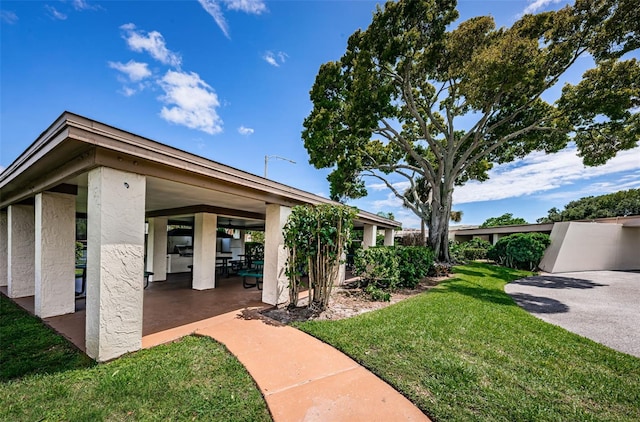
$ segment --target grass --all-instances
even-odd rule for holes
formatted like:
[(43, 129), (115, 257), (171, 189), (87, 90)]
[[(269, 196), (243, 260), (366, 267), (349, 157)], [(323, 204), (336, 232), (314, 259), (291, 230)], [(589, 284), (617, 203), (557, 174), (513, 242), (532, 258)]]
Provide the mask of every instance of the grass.
[(0, 420), (23, 421), (48, 420), (82, 421), (95, 420), (196, 420), (219, 421), (270, 421), (271, 419), (264, 400), (245, 368), (221, 345), (209, 338), (191, 336), (174, 343), (136, 352), (106, 364), (95, 364), (34, 318), (17, 308), (7, 299), (0, 296), (1, 315), (0, 326), (2, 379), (0, 383)]
[(456, 268), (456, 276), (428, 292), (381, 310), (340, 321), (312, 321), (298, 324), (299, 328), (342, 350), (398, 389), (434, 420), (520, 421), (525, 420), (640, 421), (640, 359), (618, 352), (535, 318), (517, 306), (503, 290), (505, 284), (528, 273), (482, 264), (472, 264)]

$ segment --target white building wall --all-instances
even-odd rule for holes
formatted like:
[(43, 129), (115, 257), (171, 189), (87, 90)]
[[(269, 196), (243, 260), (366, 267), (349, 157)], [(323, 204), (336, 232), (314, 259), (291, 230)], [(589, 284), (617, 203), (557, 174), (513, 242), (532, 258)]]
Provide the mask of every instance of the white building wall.
[(7, 210), (0, 210), (0, 287), (7, 286), (8, 266), (7, 264), (8, 260), (8, 238), (7, 215)]
[(33, 296), (35, 292), (35, 219), (34, 206), (30, 205), (9, 205), (7, 216), (8, 225), (7, 262), (8, 267), (7, 276), (7, 288), (9, 298), (15, 298)]
[(274, 305), (286, 302), (288, 299), (288, 279), (285, 273), (286, 262), (288, 255), (287, 251), (284, 245), (284, 238), (282, 230), (291, 212), (291, 208), (282, 206), (275, 204), (267, 204), (266, 211), (265, 234), (265, 250), (263, 276), (263, 286), (262, 301), (269, 304)]
[(167, 268), (167, 230), (168, 220), (165, 216), (148, 219), (149, 228), (147, 240), (147, 271), (154, 272), (149, 281), (162, 281), (166, 280)]
[(145, 215), (145, 199), (146, 181), (145, 176), (103, 167), (89, 171), (88, 180), (87, 229), (88, 233), (87, 250), (86, 346), (87, 355), (99, 361), (110, 360), (128, 352), (141, 349), (143, 308)]
[(363, 239), (362, 247), (365, 249), (376, 246), (377, 226), (365, 224), (364, 226)]
[(620, 224), (608, 223), (573, 222), (555, 223), (551, 236), (551, 244), (545, 253), (540, 265), (541, 270), (555, 273), (562, 272), (610, 270), (635, 270), (640, 269), (640, 229), (633, 227), (624, 227)]
[(199, 213), (195, 215), (194, 222), (193, 269), (193, 275), (192, 288), (196, 290), (202, 290), (215, 288), (216, 251), (217, 227), (217, 214)]
[(75, 195), (46, 192), (35, 195), (35, 204), (35, 314), (42, 318), (72, 313), (75, 309)]

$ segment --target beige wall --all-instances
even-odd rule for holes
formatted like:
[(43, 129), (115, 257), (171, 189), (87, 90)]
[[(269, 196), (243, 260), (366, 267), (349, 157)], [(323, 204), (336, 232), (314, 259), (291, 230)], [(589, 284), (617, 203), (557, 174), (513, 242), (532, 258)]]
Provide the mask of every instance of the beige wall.
[(640, 229), (636, 227), (624, 227), (620, 224), (611, 224), (576, 222), (567, 222), (563, 223), (556, 223), (551, 234), (551, 245), (547, 250), (540, 264), (542, 270), (555, 273), (560, 272), (601, 270), (629, 270), (640, 269)]

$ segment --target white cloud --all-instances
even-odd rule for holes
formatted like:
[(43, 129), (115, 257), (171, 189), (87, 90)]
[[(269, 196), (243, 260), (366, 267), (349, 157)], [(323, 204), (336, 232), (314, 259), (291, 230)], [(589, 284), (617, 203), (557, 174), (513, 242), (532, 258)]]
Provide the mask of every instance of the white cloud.
[(193, 72), (185, 72), (169, 70), (158, 83), (166, 94), (159, 99), (166, 104), (161, 111), (160, 116), (167, 121), (205, 132), (212, 135), (222, 132), (222, 121), (215, 110), (220, 105), (217, 95), (209, 85), (201, 79), (199, 75)]
[(137, 93), (137, 90), (133, 88), (127, 86), (123, 86), (122, 89), (121, 93), (126, 97), (130, 97)]
[[(380, 191), (388, 189), (386, 184), (381, 182), (380, 183), (376, 183), (365, 185), (368, 190)], [(401, 181), (403, 182), (398, 182), (390, 184), (395, 188), (395, 189), (402, 192), (410, 187), (410, 182), (408, 181)]]
[(275, 67), (279, 67), (281, 65), (285, 63), (288, 56), (287, 54), (283, 52), (279, 52), (275, 53), (271, 51), (266, 51), (264, 55), (263, 54), (263, 58), (266, 62)]
[(640, 147), (618, 153), (616, 157), (608, 161), (605, 165), (597, 167), (587, 167), (582, 164), (581, 158), (577, 156), (575, 147), (569, 147), (559, 152), (547, 155), (539, 152), (530, 154), (522, 160), (512, 163), (497, 166), (489, 172), (490, 178), (487, 182), (470, 182), (463, 186), (456, 188), (454, 192), (454, 203), (459, 204), (495, 200), (518, 197), (547, 191), (570, 185), (575, 182), (601, 176), (640, 169)]
[(128, 77), (130, 81), (134, 82), (138, 82), (151, 76), (152, 72), (148, 68), (148, 63), (137, 62), (133, 60), (131, 60), (125, 64), (118, 62), (108, 62), (110, 67), (119, 71), (123, 73)]
[(19, 19), (17, 15), (14, 12), (10, 11), (9, 11), (4, 10), (0, 11), (0, 21), (1, 21), (8, 24), (16, 24)]
[(197, 0), (208, 14), (211, 15), (218, 26), (227, 38), (230, 38), (228, 24), (223, 14), (221, 4), (225, 5), (227, 10), (239, 11), (251, 14), (259, 15), (267, 10), (266, 5), (263, 0)]
[(61, 12), (60, 12), (55, 8), (49, 5), (45, 5), (46, 10), (47, 10), (52, 18), (56, 20), (65, 20), (67, 19), (67, 15)]
[(242, 135), (250, 135), (254, 133), (254, 129), (252, 128), (247, 127), (243, 126), (241, 126), (238, 128), (238, 132)]
[(176, 67), (180, 67), (182, 62), (180, 55), (167, 49), (163, 35), (156, 31), (147, 32), (140, 30), (136, 30), (135, 24), (129, 23), (120, 27), (124, 32), (123, 37), (129, 46), (133, 51), (140, 52), (146, 51), (154, 58), (162, 63)]
[(78, 11), (89, 10), (97, 10), (101, 9), (101, 7), (97, 5), (93, 5), (89, 4), (86, 0), (73, 0), (72, 3), (73, 7)]
[(230, 38), (229, 33), (229, 28), (220, 6), (219, 2), (215, 0), (198, 0), (201, 6), (211, 15), (218, 26), (222, 31), (227, 38)]
[(529, 5), (523, 10), (522, 14), (533, 14), (545, 8), (549, 5), (561, 2), (562, 0), (529, 0)]
[(403, 206), (403, 201), (398, 198), (393, 192), (388, 192), (386, 199), (377, 200), (373, 201), (372, 205), (373, 211), (377, 212), (379, 211), (386, 210), (389, 208), (397, 208)]
[(246, 13), (259, 15), (267, 10), (266, 5), (263, 0), (221, 0), (225, 3), (228, 10), (241, 11)]

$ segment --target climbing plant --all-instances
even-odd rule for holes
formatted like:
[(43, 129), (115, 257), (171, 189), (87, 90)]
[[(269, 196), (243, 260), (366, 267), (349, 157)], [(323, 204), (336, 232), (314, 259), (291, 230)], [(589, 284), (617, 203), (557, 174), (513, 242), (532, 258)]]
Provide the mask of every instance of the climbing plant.
[(284, 239), (288, 254), (286, 272), (289, 282), (290, 306), (297, 306), (302, 274), (309, 273), (309, 307), (317, 313), (327, 308), (332, 285), (337, 281), (342, 257), (349, 239), (357, 209), (345, 206), (325, 204), (314, 206), (298, 206), (294, 207), (283, 230)]

